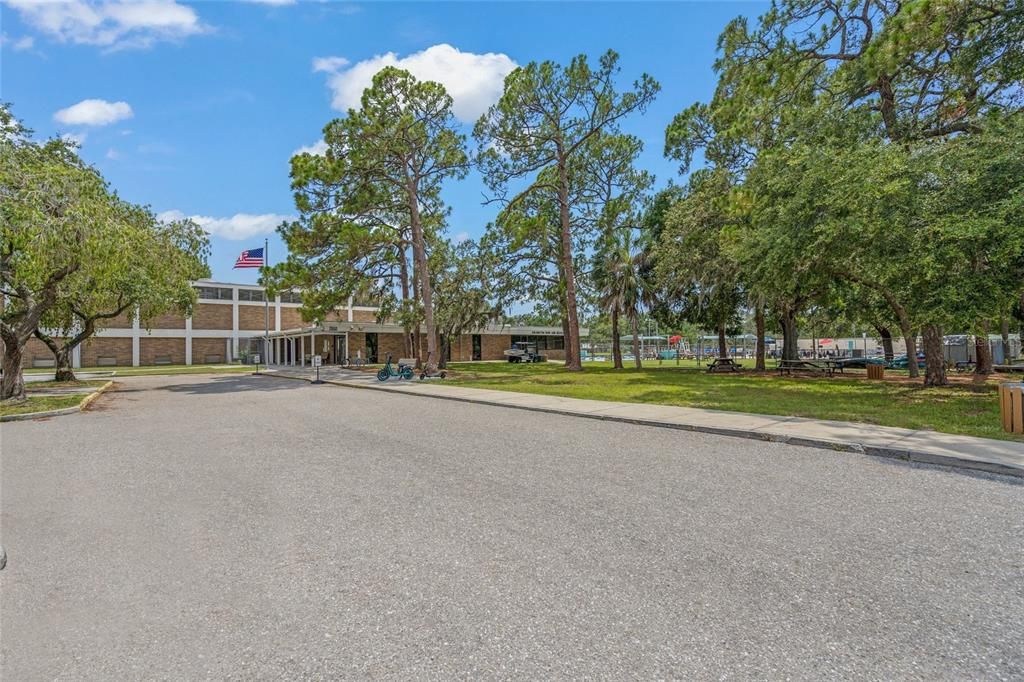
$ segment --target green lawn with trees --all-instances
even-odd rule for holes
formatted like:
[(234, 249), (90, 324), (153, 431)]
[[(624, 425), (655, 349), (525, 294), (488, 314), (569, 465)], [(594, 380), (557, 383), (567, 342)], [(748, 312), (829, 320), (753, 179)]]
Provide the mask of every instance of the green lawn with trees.
[[(994, 372), (987, 334), (1024, 330), (1024, 9), (1018, 0), (979, 3), (954, 0), (775, 0), (760, 18), (736, 17), (719, 35), (715, 93), (705, 102), (680, 102), (664, 133), (664, 155), (679, 163), (679, 179), (656, 179), (639, 166), (644, 143), (626, 132), (661, 93), (655, 77), (639, 71), (624, 79), (617, 52), (524, 64), (507, 75), (501, 95), (472, 128), (473, 150), (444, 87), (391, 66), (377, 72), (358, 105), (323, 127), (324, 154), (301, 153), (290, 160), (297, 219), (278, 228), (289, 252), (285, 261), (260, 273), (269, 290), (302, 289), (304, 320), (319, 320), (351, 298), (379, 306), (379, 318), (403, 325), (407, 357), (442, 366), (448, 340), (496, 321), (561, 326), (567, 372), (611, 376), (582, 360), (581, 323), (610, 332), (614, 370), (624, 372), (620, 339), (632, 337), (634, 370), (643, 366), (636, 349), (642, 320), (655, 320), (664, 331), (714, 332), (725, 356), (729, 334), (752, 329), (756, 337), (754, 368), (765, 369), (766, 335), (782, 335), (784, 360), (796, 359), (801, 330), (837, 337), (871, 332), (891, 359), (894, 339), (901, 337), (914, 358), (920, 338), (926, 366), (920, 384), (937, 390), (837, 381), (833, 390), (866, 406), (848, 413), (885, 420), (885, 398), (921, 416), (921, 425), (990, 418), (995, 402), (990, 389), (948, 386), (943, 334), (974, 336), (979, 380)], [(8, 303), (0, 314), (4, 375), (0, 399), (22, 397), (21, 350), (33, 334), (52, 347), (62, 379), (70, 377), (71, 349), (123, 310), (146, 318), (171, 309), (187, 311), (196, 296), (187, 282), (206, 270), (206, 235), (189, 221), (160, 225), (146, 209), (124, 203), (61, 139), (35, 143), (5, 107), (0, 118), (0, 285)], [(448, 239), (450, 210), (443, 201), (445, 184), (476, 168), (495, 214), (476, 242)], [(749, 382), (780, 397), (761, 402), (797, 414), (808, 407), (790, 399), (802, 381), (700, 376), (700, 386)]]
[(691, 365), (617, 369), (607, 362), (587, 362), (585, 373), (569, 372), (555, 363), (521, 364), (487, 362), (453, 364), (448, 379), (456, 385), (576, 398), (657, 404), (763, 414), (857, 422), (1009, 440), (1023, 440), (1001, 430), (996, 386), (989, 384), (962, 383), (941, 387), (926, 387), (909, 380), (864, 381), (863, 375), (827, 377), (781, 377), (771, 373), (710, 374), (695, 367)]

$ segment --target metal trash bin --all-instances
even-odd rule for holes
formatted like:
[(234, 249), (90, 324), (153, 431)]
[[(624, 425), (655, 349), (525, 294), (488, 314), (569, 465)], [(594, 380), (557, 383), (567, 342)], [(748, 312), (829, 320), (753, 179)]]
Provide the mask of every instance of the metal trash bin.
[(868, 363), (866, 366), (868, 379), (875, 380), (883, 380), (884, 378), (885, 365), (873, 363)]
[(1018, 382), (1000, 383), (999, 389), (1001, 422), (1004, 430), (1011, 433), (1024, 434), (1024, 383)]

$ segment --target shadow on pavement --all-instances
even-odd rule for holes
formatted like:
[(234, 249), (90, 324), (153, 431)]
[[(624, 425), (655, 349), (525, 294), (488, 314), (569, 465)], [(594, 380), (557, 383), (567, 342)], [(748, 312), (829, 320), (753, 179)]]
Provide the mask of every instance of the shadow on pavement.
[(280, 380), (269, 376), (231, 375), (216, 377), (199, 382), (181, 383), (175, 383), (153, 386), (139, 386), (123, 383), (117, 389), (117, 393), (143, 392), (156, 390), (176, 392), (197, 395), (222, 394), (257, 391), (262, 392), (278, 392), (298, 389), (309, 384), (293, 380)]

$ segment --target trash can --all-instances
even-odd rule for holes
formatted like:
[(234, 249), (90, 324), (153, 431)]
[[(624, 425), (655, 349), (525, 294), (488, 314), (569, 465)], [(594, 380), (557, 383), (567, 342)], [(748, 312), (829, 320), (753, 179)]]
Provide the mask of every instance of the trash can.
[(1024, 434), (1024, 382), (1008, 382), (1000, 384), (999, 388), (1001, 421), (1004, 430), (1011, 433)]
[(866, 364), (868, 379), (875, 380), (883, 380), (884, 378), (885, 365), (873, 363)]

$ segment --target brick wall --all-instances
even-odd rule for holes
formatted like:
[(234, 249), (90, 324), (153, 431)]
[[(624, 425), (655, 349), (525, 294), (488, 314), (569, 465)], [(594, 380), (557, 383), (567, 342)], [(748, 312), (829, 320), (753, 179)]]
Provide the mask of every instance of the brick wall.
[(207, 364), (206, 356), (211, 355), (215, 355), (220, 357), (220, 362), (226, 362), (226, 338), (192, 338), (192, 360), (193, 364)]
[[(183, 315), (170, 313), (158, 316), (148, 321), (142, 323), (143, 328), (154, 329), (185, 329), (185, 319)], [(230, 327), (230, 318), (229, 320), (229, 329)]]
[[(264, 330), (266, 325), (266, 314), (264, 304), (255, 305), (253, 304), (239, 304), (239, 330)], [(274, 322), (274, 311), (270, 310), (269, 328), (273, 330)], [(230, 324), (226, 329), (231, 329)]]
[(132, 323), (127, 314), (123, 312), (123, 314), (105, 321), (101, 323), (102, 328), (118, 328), (120, 329), (132, 327)]
[(361, 351), (361, 357), (366, 359), (365, 334), (358, 332), (351, 332), (348, 336), (348, 351), (350, 359), (356, 359), (357, 351)]
[(297, 308), (281, 307), (281, 329), (284, 330), (300, 328), (304, 326), (304, 324)]
[[(353, 310), (353, 315), (352, 322), (376, 322), (377, 316), (375, 311), (361, 310)], [(347, 311), (345, 312), (346, 318), (342, 318), (347, 320)]]
[[(54, 354), (50, 351), (49, 347), (37, 338), (31, 337), (23, 350), (22, 363), (22, 368), (31, 368), (35, 359), (55, 362)], [(54, 340), (60, 345), (64, 340), (56, 337)]]
[(113, 338), (95, 337), (86, 341), (82, 344), (81, 357), (81, 366), (86, 367), (94, 367), (98, 365), (97, 357), (115, 357), (117, 366), (132, 366), (132, 340), (128, 338)]
[(484, 334), (482, 337), (482, 360), (499, 360), (504, 359), (504, 351), (511, 347), (511, 335), (504, 334), (500, 335)]
[(228, 304), (221, 304), (199, 303), (194, 309), (192, 325), (193, 329), (216, 330), (232, 330), (232, 305)]
[(140, 339), (140, 365), (154, 365), (158, 356), (170, 356), (171, 364), (185, 364), (185, 338), (165, 338), (149, 337)]

